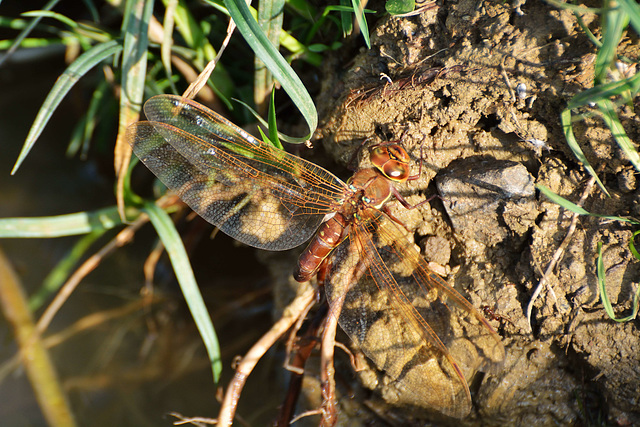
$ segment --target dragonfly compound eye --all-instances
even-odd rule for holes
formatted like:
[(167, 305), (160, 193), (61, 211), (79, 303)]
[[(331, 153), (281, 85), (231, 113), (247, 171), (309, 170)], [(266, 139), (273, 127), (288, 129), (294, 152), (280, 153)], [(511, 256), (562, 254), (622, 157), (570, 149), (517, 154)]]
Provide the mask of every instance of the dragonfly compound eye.
[(389, 145), (380, 145), (371, 150), (370, 159), (373, 165), (379, 170), (388, 178), (394, 181), (404, 181), (409, 177), (410, 173), (409, 163), (410, 159), (404, 148), (396, 144), (391, 144)]

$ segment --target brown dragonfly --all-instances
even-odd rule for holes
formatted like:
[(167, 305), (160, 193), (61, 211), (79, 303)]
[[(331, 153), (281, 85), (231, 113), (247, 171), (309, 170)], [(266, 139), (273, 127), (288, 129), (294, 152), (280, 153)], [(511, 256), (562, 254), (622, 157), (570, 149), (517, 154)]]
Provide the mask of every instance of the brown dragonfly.
[(338, 323), (362, 351), (393, 379), (397, 402), (431, 407), (447, 415), (465, 417), (471, 409), (471, 397), (467, 382), (477, 370), (494, 371), (502, 364), (505, 353), (499, 337), (479, 311), (428, 267), (415, 245), (407, 239), (405, 230), (383, 208), (393, 197), (405, 203), (393, 185), (411, 178), (408, 153), (396, 143), (374, 146), (370, 156), (374, 167), (361, 169), (346, 183), (321, 167), (257, 139), (211, 110), (191, 100), (171, 95), (159, 95), (148, 100), (143, 107), (148, 120), (135, 123), (129, 128), (128, 137), (135, 153), (156, 176), (202, 217), (230, 236), (248, 245), (267, 250), (287, 250), (315, 237), (301, 256), (295, 275), (298, 281), (309, 280), (322, 264), (327, 274), (325, 289), (332, 312), (339, 313)]

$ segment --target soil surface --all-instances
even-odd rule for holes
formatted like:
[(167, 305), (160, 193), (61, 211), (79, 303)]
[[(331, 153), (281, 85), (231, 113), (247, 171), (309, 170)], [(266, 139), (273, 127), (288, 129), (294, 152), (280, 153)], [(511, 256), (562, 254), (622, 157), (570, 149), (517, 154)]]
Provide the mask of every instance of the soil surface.
[[(412, 205), (437, 194), (436, 198), (411, 211), (391, 202), (391, 210), (415, 235), (415, 240), (435, 270), (485, 314), (502, 337), (508, 355), (501, 371), (472, 383), (473, 409), (462, 425), (589, 425), (603, 422), (618, 425), (640, 425), (640, 333), (637, 320), (622, 324), (610, 320), (602, 307), (596, 280), (597, 244), (602, 243), (608, 295), (618, 315), (629, 315), (639, 266), (627, 248), (634, 229), (628, 224), (585, 216), (578, 217), (572, 236), (532, 305), (530, 329), (526, 310), (548, 266), (570, 230), (573, 214), (546, 199), (533, 186), (539, 184), (576, 203), (585, 195), (584, 209), (604, 215), (638, 216), (638, 190), (634, 171), (596, 114), (576, 122), (574, 130), (583, 150), (611, 195), (607, 197), (589, 177), (567, 146), (558, 117), (569, 99), (592, 85), (595, 50), (571, 12), (557, 10), (541, 2), (528, 2), (517, 7), (509, 3), (460, 0), (405, 18), (385, 17), (372, 28), (372, 49), (327, 61), (319, 105), (322, 120), (318, 141), (339, 164), (347, 165), (366, 137), (375, 142), (401, 140), (417, 166), (422, 158), (421, 179), (397, 187)], [(358, 404), (347, 398), (342, 404), (341, 422), (354, 426), (346, 414), (354, 413), (359, 423), (371, 425), (382, 418), (391, 425), (423, 425), (429, 422), (462, 424), (435, 416), (417, 406), (396, 406), (385, 404), (380, 388)], [(636, 111), (623, 105), (619, 116), (632, 141), (639, 141), (640, 125)], [(627, 37), (621, 45), (621, 55), (639, 57), (638, 40)], [(583, 15), (584, 23), (599, 37), (599, 23), (595, 15)]]

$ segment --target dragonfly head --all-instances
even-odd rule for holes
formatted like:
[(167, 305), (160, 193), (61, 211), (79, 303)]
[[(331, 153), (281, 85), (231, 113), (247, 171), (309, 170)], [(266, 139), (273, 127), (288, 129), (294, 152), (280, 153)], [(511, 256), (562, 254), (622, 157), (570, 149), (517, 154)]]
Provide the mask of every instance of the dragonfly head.
[(393, 181), (400, 182), (405, 182), (410, 175), (410, 157), (404, 148), (398, 144), (392, 143), (387, 144), (382, 144), (372, 147), (370, 154), (370, 159), (372, 163), (384, 176)]

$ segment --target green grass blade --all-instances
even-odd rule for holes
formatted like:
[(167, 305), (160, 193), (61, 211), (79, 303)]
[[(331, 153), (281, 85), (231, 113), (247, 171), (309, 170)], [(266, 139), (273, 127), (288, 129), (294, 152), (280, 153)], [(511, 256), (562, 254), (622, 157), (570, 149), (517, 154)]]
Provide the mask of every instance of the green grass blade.
[(349, 12), (343, 11), (340, 12), (340, 16), (343, 33), (343, 37), (347, 38), (346, 37), (352, 33), (353, 29), (353, 22), (351, 14), (353, 11), (353, 7), (350, 0), (340, 0), (340, 5), (343, 6), (348, 7)]
[(605, 123), (612, 133), (616, 141), (625, 154), (637, 171), (640, 171), (640, 157), (636, 149), (626, 133), (619, 120), (612, 102), (608, 98), (597, 102), (598, 107), (602, 114)]
[(305, 61), (315, 67), (319, 67), (322, 63), (323, 57), (317, 53), (315, 53), (308, 48), (311, 46), (308, 46), (298, 40), (286, 31), (281, 31), (279, 41), (280, 45), (284, 48), (288, 50), (293, 54), (293, 58), (299, 58)]
[(196, 56), (192, 60), (196, 67), (202, 69), (205, 67), (205, 63), (215, 58), (215, 50), (205, 36), (201, 28), (189, 9), (183, 1), (178, 1), (174, 15), (175, 25), (179, 33), (184, 39), (187, 46), (194, 50)]
[(631, 224), (640, 225), (640, 222), (634, 219), (617, 216), (602, 215), (589, 212), (583, 208), (554, 193), (548, 188), (543, 185), (536, 184), (536, 188), (545, 196), (553, 202), (570, 211), (582, 215), (587, 215), (600, 218), (631, 223)]
[(388, 13), (392, 15), (398, 15), (412, 12), (415, 8), (415, 0), (388, 0), (385, 5), (385, 8)]
[(317, 12), (315, 7), (306, 0), (287, 0), (286, 3), (287, 9), (290, 10), (304, 18), (309, 22), (313, 22), (316, 16)]
[(278, 137), (277, 122), (276, 118), (275, 95), (275, 87), (273, 87), (271, 93), (269, 105), (268, 121), (269, 125), (268, 129), (269, 131), (269, 139), (273, 145), (282, 150), (284, 149)]
[[(284, 14), (283, 13), (285, 2), (284, 0), (261, 0), (258, 5), (257, 22), (267, 38), (276, 49), (279, 49), (280, 39), (282, 28)], [(257, 56), (255, 59), (254, 88), (254, 101), (257, 111), (262, 114), (267, 110), (269, 101), (269, 95), (272, 91), (274, 85), (273, 76)]]
[(174, 18), (176, 9), (178, 4), (178, 0), (164, 0), (163, 2), (165, 6), (165, 11), (163, 23), (163, 35), (161, 45), (161, 61), (164, 67), (168, 82), (171, 88), (172, 93), (178, 94), (178, 91), (173, 80), (173, 76), (171, 62), (171, 56), (172, 54), (171, 49), (173, 45), (173, 37), (175, 18)]
[(14, 175), (30, 151), (54, 112), (62, 100), (79, 79), (95, 66), (111, 56), (118, 53), (122, 50), (122, 46), (115, 40), (99, 44), (84, 53), (73, 62), (57, 80), (43, 103), (30, 129), (27, 137), (12, 171)]
[(545, 186), (540, 184), (536, 184), (536, 188), (551, 201), (572, 212), (576, 213), (580, 215), (589, 215), (589, 212), (583, 208), (567, 200), (553, 192)]
[(621, 95), (627, 91), (634, 95), (640, 91), (640, 72), (631, 77), (630, 78), (599, 85), (575, 95), (567, 104), (567, 109), (571, 110), (579, 108), (601, 99), (605, 99)]
[(244, 0), (225, 0), (225, 4), (238, 29), (253, 50), (257, 57), (263, 61), (274, 77), (278, 81), (302, 114), (310, 130), (308, 135), (302, 138), (296, 138), (291, 141), (301, 143), (310, 138), (317, 127), (318, 120), (316, 108), (311, 98), (299, 77), (295, 73), (291, 67), (269, 41), (252, 15)]
[(598, 241), (597, 277), (602, 303), (606, 313), (613, 320), (619, 323), (626, 322), (632, 320), (637, 316), (640, 306), (640, 288), (639, 286), (634, 295), (632, 314), (626, 317), (618, 319), (616, 316), (608, 296), (606, 289), (605, 271), (602, 254), (602, 243)]
[[(61, 39), (53, 38), (27, 38), (22, 40), (20, 47), (28, 49), (33, 48), (45, 47), (54, 45), (58, 45), (63, 44)], [(0, 51), (8, 48), (12, 44), (12, 40), (0, 40)]]
[[(4, 62), (11, 57), (14, 52), (15, 52), (22, 42), (37, 25), (41, 19), (41, 17), (36, 17), (26, 26), (14, 40), (10, 47), (0, 60), (0, 68)], [(50, 0), (41, 10), (51, 10), (60, 0)]]
[(62, 14), (55, 12), (44, 10), (38, 10), (36, 11), (32, 11), (23, 13), (22, 16), (26, 17), (47, 18), (54, 19), (62, 23), (72, 29), (73, 29), (78, 27), (78, 23)]
[[(122, 224), (116, 207), (110, 207), (92, 212), (84, 212), (48, 217), (16, 218), (4, 218), (0, 219), (0, 238), (49, 238), (85, 234), (99, 230), (107, 230)], [(128, 217), (136, 215), (138, 211), (133, 208), (128, 208), (127, 213)]]
[[(602, 41), (602, 45), (597, 53), (594, 69), (595, 74), (594, 79), (596, 85), (605, 81), (608, 71), (616, 57), (618, 44), (619, 44), (624, 30), (628, 24), (628, 16), (616, 7), (605, 7), (602, 12), (602, 30), (603, 34)], [(613, 1), (608, 1), (609, 6), (613, 4)]]
[(601, 12), (601, 8), (589, 8), (585, 6), (581, 5), (576, 5), (557, 0), (545, 0), (545, 2), (556, 7), (560, 9), (564, 9), (572, 11), (578, 14), (596, 14)]
[(168, 214), (152, 202), (146, 202), (144, 208), (164, 245), (168, 254), (178, 281), (188, 306), (197, 326), (207, 350), (212, 368), (214, 381), (218, 382), (222, 367), (218, 340), (208, 311), (198, 287), (187, 255), (181, 239)]
[(370, 38), (369, 34), (368, 25), (365, 17), (364, 8), (360, 0), (351, 0), (353, 6), (353, 10), (362, 35), (365, 41), (367, 48), (370, 49), (371, 47), (370, 42)]
[(74, 268), (92, 244), (106, 232), (106, 229), (96, 229), (78, 240), (64, 258), (60, 260), (51, 272), (47, 276), (38, 290), (29, 300), (29, 308), (34, 312), (38, 310), (51, 296), (57, 292), (64, 283), (70, 276)]
[(148, 37), (148, 28), (153, 9), (153, 1), (135, 0), (135, 6), (131, 7), (129, 12), (131, 15), (127, 20), (122, 58), (122, 85), (120, 105), (120, 115), (119, 130), (124, 129), (132, 122), (132, 117), (138, 114), (141, 109), (144, 92), (144, 85), (146, 73)]
[(596, 181), (603, 192), (608, 195), (609, 194), (593, 168), (588, 161), (582, 150), (579, 146), (573, 132), (571, 118), (571, 110), (568, 108), (561, 112), (561, 121), (566, 141), (568, 145), (576, 157), (580, 161), (591, 176), (595, 177)]
[(615, 319), (615, 314), (614, 312), (606, 291), (605, 280), (605, 271), (602, 253), (602, 243), (598, 242), (597, 248), (598, 252), (597, 262), (596, 267), (598, 284), (602, 302), (605, 310), (607, 314), (610, 318)]
[(139, 119), (139, 115), (142, 108), (147, 70), (148, 29), (153, 10), (154, 0), (129, 0), (126, 5), (123, 22), (124, 39), (122, 56), (121, 87), (119, 103), (118, 130), (114, 152), (114, 166), (118, 180), (116, 184), (116, 198), (117, 204), (122, 211), (125, 205), (124, 201), (123, 180), (132, 156), (130, 147), (126, 140), (126, 132), (129, 125)]
[(95, 88), (88, 108), (80, 123), (77, 124), (67, 150), (66, 155), (69, 157), (73, 157), (81, 151), (82, 158), (86, 158), (89, 148), (89, 144), (99, 119), (98, 111), (103, 104), (105, 96), (111, 88), (110, 83), (106, 80), (102, 80)]
[(629, 16), (630, 23), (637, 33), (640, 34), (640, 4), (635, 0), (618, 0), (618, 4), (621, 10)]
[(632, 237), (629, 243), (629, 248), (635, 258), (640, 261), (640, 253), (636, 248), (634, 242), (635, 237), (639, 234), (640, 234), (640, 230), (634, 232)]
[(81, 157), (86, 158), (89, 150), (89, 143), (93, 135), (99, 119), (99, 110), (105, 107), (105, 100), (108, 93), (111, 88), (111, 86), (107, 80), (103, 80), (98, 85), (94, 91), (86, 114), (86, 123), (83, 132)]
[(581, 14), (575, 13), (574, 16), (576, 18), (577, 22), (581, 29), (586, 35), (591, 42), (596, 48), (600, 48), (602, 45), (601, 41), (597, 38), (596, 37), (586, 23), (585, 23), (583, 18)]

